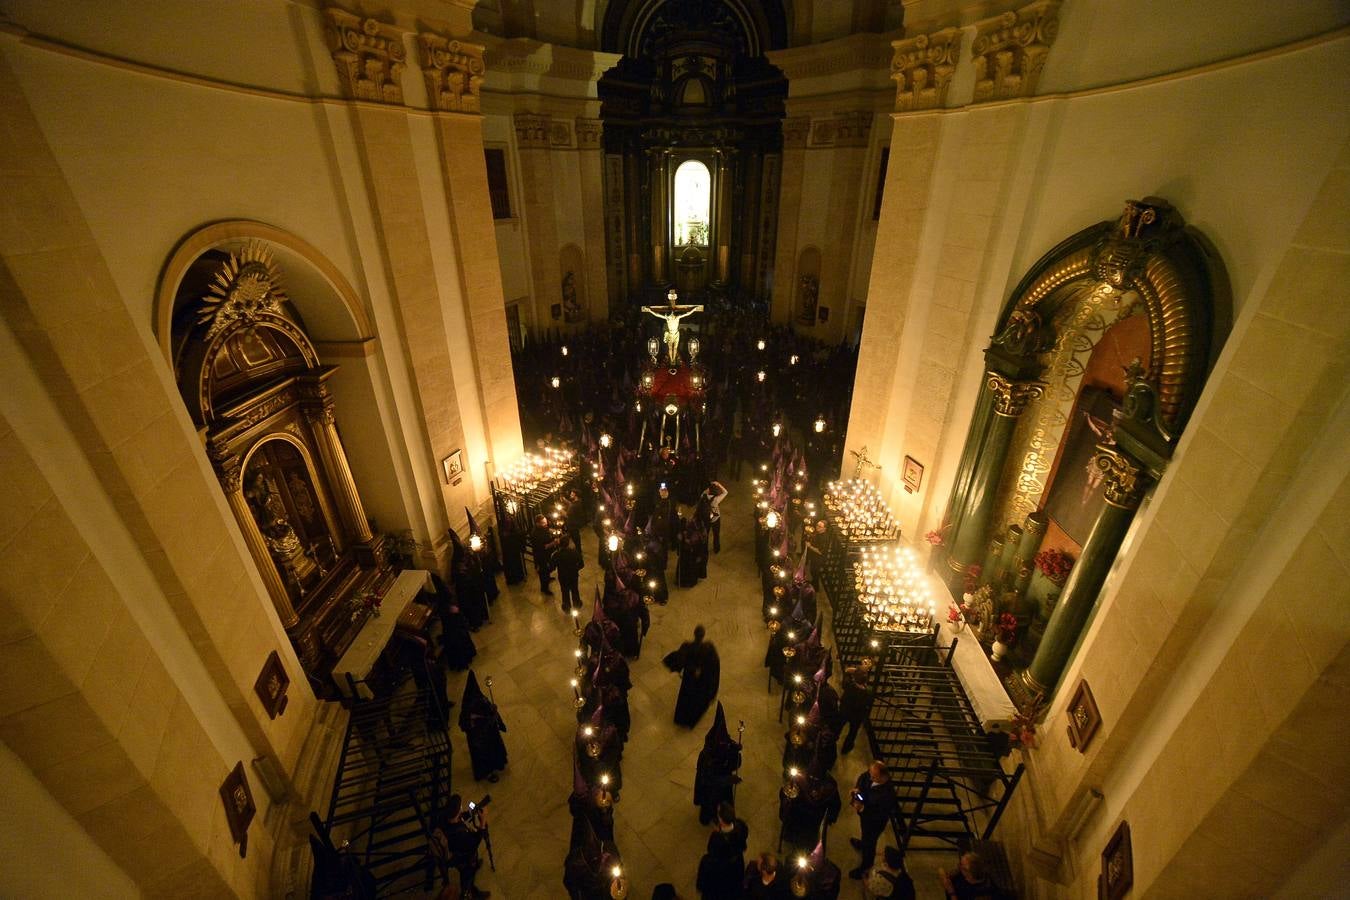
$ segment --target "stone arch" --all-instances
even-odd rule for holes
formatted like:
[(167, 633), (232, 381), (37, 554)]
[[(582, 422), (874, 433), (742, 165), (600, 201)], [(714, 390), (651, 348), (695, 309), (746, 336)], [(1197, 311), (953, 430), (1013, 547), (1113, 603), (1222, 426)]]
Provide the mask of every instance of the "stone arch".
[[(269, 224), (253, 220), (235, 219), (207, 224), (186, 235), (175, 248), (162, 270), (152, 312), (152, 327), (163, 354), (172, 367), (172, 320), (176, 298), (184, 278), (193, 264), (209, 251), (239, 247), (251, 239), (268, 245), (286, 271), (292, 290), (292, 300), (302, 312), (314, 338), (324, 340), (359, 341), (374, 337), (374, 330), (362, 299), (345, 275), (316, 247), (298, 236)], [(303, 289), (311, 285), (323, 285), (341, 301), (340, 307), (322, 311), (313, 301), (314, 292)]]

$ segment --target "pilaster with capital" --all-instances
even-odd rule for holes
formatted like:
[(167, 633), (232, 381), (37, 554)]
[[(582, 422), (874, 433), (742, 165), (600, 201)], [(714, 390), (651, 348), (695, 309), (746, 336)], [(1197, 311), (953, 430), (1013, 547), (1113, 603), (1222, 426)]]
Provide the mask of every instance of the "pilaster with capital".
[(344, 95), (348, 98), (395, 104), (403, 104), (402, 74), (406, 64), (406, 51), (401, 30), (371, 18), (364, 18), (337, 7), (324, 8), (325, 33)]
[(440, 111), (474, 113), (480, 113), (480, 90), (485, 75), (484, 46), (461, 41), (431, 32), (420, 32), (417, 37), (422, 59), (422, 70), (427, 86), (428, 99), (432, 109)]
[(974, 23), (976, 32), (971, 51), (975, 76), (974, 103), (1032, 96), (1050, 48), (1057, 35), (1059, 0), (1039, 0), (1031, 5)]
[(897, 82), (895, 108), (897, 112), (938, 108), (943, 106), (956, 66), (960, 45), (960, 30), (954, 27), (893, 42), (894, 55), (891, 66), (891, 78)]

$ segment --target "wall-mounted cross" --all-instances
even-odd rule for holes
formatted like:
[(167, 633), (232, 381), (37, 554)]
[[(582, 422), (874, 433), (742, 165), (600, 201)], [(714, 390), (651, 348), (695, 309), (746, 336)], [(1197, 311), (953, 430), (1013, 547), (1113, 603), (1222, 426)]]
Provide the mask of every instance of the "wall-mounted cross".
[(865, 467), (873, 467), (880, 471), (882, 467), (867, 457), (867, 448), (865, 444), (860, 450), (852, 451), (848, 451), (856, 457), (857, 463), (853, 475), (855, 481), (860, 479)]

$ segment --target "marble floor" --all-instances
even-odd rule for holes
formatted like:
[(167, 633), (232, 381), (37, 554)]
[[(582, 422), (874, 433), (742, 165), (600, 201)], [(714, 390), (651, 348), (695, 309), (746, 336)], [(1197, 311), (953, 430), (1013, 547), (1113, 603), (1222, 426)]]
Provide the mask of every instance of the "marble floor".
[[(672, 882), (683, 898), (695, 899), (695, 872), (709, 833), (700, 823), (691, 797), (695, 765), (713, 710), (690, 732), (671, 721), (680, 678), (662, 667), (661, 658), (689, 637), (700, 622), (720, 652), (722, 671), (720, 694), (733, 735), (739, 719), (745, 723), (742, 783), (737, 789), (736, 810), (751, 828), (747, 857), (776, 847), (784, 726), (778, 722), (779, 692), (768, 692), (763, 657), (768, 636), (760, 617), (759, 581), (754, 568), (748, 480), (728, 484), (731, 492), (723, 505), (722, 552), (710, 558), (709, 577), (691, 589), (673, 588), (669, 605), (652, 607), (652, 626), (640, 659), (630, 664), (634, 684), (629, 697), (633, 725), (623, 761), (624, 789), (615, 813), (617, 843), (630, 879), (630, 898), (645, 900), (658, 882)], [(561, 881), (570, 828), (567, 799), (571, 789), (571, 744), (576, 727), (569, 683), (577, 641), (555, 595), (541, 595), (532, 572), (526, 583), (506, 589), (494, 604), (491, 621), (475, 637), (480, 652), (473, 666), (480, 680), (492, 676), (495, 697), (507, 727), (508, 767), (497, 784), (473, 783), (462, 732), (453, 729), (455, 789), (468, 801), (490, 791), (496, 872), (484, 867), (477, 883), (501, 900), (555, 900), (566, 897)], [(908, 865), (921, 897), (943, 897), (934, 868), (955, 865), (954, 854), (911, 854)], [(846, 806), (829, 839), (829, 855), (846, 872), (858, 862), (846, 839), (859, 833), (857, 817)], [(869, 762), (865, 739), (847, 756), (841, 756), (834, 773), (844, 790)], [(586, 535), (581, 591), (588, 605), (598, 576), (594, 537)], [(450, 696), (458, 701), (466, 675), (457, 673), (450, 680)], [(859, 882), (846, 880), (841, 897), (862, 897)]]

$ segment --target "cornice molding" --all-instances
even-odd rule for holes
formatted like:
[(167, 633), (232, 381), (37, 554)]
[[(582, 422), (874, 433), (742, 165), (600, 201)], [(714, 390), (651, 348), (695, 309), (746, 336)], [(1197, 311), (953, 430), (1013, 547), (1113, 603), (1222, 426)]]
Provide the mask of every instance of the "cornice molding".
[(1034, 4), (974, 23), (975, 35), (972, 47), (972, 62), (975, 72), (974, 104), (1032, 96), (1050, 48), (1058, 33), (1059, 0), (1039, 0)]
[(773, 51), (766, 54), (769, 61), (779, 68), (789, 80), (822, 77), (853, 71), (873, 71), (885, 68), (891, 60), (890, 40), (897, 32), (886, 34), (859, 33), (824, 43)]
[(950, 27), (932, 33), (919, 35), (892, 43), (894, 55), (891, 65), (891, 78), (897, 82), (895, 109), (901, 111), (936, 108), (945, 105), (946, 96), (958, 59), (961, 40), (961, 29)]
[(325, 21), (325, 34), (337, 71), (343, 94), (349, 99), (364, 100), (403, 105), (402, 73), (406, 63), (406, 49), (403, 42), (404, 31), (370, 18), (363, 18), (338, 7), (328, 7), (323, 10)]

